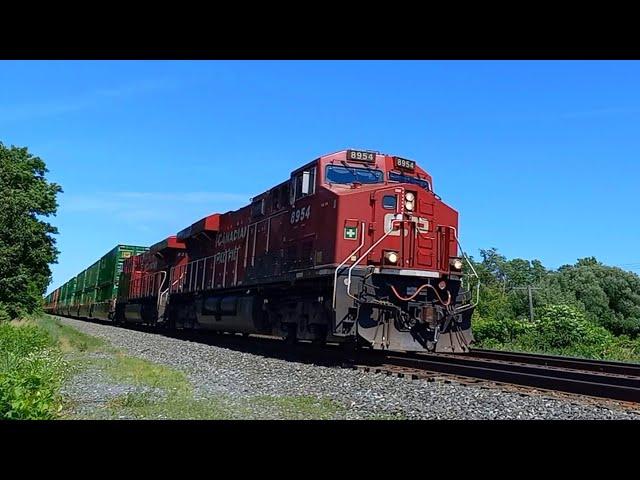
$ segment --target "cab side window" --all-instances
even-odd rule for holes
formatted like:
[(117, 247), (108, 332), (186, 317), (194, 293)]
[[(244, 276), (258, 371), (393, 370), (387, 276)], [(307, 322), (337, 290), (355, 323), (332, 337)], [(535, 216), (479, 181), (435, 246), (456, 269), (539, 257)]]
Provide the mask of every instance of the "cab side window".
[(275, 188), (270, 192), (272, 204), (272, 212), (279, 211), (282, 205), (281, 202), (281, 192), (279, 188)]
[(263, 216), (265, 212), (264, 207), (264, 198), (260, 198), (259, 200), (256, 200), (252, 202), (251, 207), (251, 212), (252, 218)]
[(280, 191), (281, 196), (280, 199), (280, 203), (282, 206), (286, 206), (290, 199), (290, 188), (289, 184), (284, 184), (286, 185), (283, 185)]
[(314, 166), (296, 173), (292, 180), (292, 188), (291, 195), (294, 202), (304, 197), (315, 193), (315, 187), (316, 167)]
[(397, 202), (397, 197), (394, 195), (387, 195), (383, 197), (383, 203), (382, 201), (383, 207), (384, 209), (395, 210), (396, 210)]

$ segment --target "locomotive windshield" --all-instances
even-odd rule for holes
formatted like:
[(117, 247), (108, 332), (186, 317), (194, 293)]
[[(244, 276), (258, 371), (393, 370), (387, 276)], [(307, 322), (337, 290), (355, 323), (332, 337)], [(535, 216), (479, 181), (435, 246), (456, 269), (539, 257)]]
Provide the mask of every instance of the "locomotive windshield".
[(340, 184), (347, 184), (356, 183), (367, 184), (382, 183), (384, 179), (383, 172), (376, 169), (370, 169), (330, 165), (326, 167), (326, 180), (331, 183)]
[(418, 185), (425, 189), (425, 190), (430, 191), (430, 186), (428, 181), (409, 176), (393, 172), (389, 172), (389, 180), (397, 182), (410, 183)]

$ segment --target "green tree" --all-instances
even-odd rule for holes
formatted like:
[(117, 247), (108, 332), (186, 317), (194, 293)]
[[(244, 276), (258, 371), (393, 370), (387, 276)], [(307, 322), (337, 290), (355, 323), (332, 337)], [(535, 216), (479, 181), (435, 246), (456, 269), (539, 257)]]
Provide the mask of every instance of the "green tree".
[[(516, 258), (509, 261), (495, 249), (480, 250), (482, 261), (478, 262), (471, 258), (481, 284), (481, 300), (477, 310), (479, 316), (486, 319), (503, 320), (529, 317), (529, 305), (528, 292), (522, 288), (530, 285), (537, 286), (548, 276), (548, 271), (538, 259), (532, 261)], [(538, 307), (545, 303), (538, 296), (537, 291), (534, 291), (534, 306)], [(471, 280), (471, 286), (475, 288), (475, 280)], [(465, 269), (465, 273), (470, 273), (469, 269)]]
[(6, 147), (0, 142), (0, 225), (0, 306), (13, 318), (36, 311), (41, 305), (41, 298), (49, 283), (51, 274), (49, 264), (56, 262), (58, 254), (53, 236), (58, 230), (41, 218), (55, 215), (58, 206), (56, 196), (62, 189), (58, 184), (48, 182), (45, 176), (48, 170), (43, 160), (29, 153), (27, 148)]
[[(495, 249), (481, 250), (482, 261), (470, 260), (481, 281), (480, 302), (475, 312), (473, 322), (474, 335), (480, 345), (490, 348), (501, 348), (569, 354), (593, 358), (638, 359), (640, 355), (640, 277), (636, 274), (603, 264), (593, 257), (580, 259), (573, 265), (563, 265), (557, 270), (548, 270), (537, 260), (507, 259)], [(534, 285), (533, 298), (536, 322), (528, 321), (529, 312), (527, 285)]]
[(583, 309), (586, 313), (589, 319), (603, 326), (616, 335), (626, 334), (634, 337), (640, 335), (640, 277), (632, 272), (627, 272), (619, 268), (604, 265), (591, 256), (590, 258), (580, 259), (574, 266), (563, 266), (553, 275), (547, 279), (548, 289), (558, 295)]

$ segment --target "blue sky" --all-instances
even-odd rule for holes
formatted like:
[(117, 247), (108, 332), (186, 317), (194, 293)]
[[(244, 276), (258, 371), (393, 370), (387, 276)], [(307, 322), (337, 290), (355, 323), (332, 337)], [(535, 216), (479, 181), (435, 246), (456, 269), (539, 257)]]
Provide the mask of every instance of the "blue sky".
[(374, 149), (414, 159), (433, 175), (435, 190), (460, 213), (461, 238), (466, 250), (477, 257), (479, 248), (495, 247), (508, 257), (538, 258), (551, 269), (592, 254), (602, 261), (640, 271), (638, 200), (640, 137), (640, 61), (566, 61), (108, 61), (0, 62), (0, 142), (27, 147), (47, 162), (50, 178), (63, 186), (58, 216), (52, 220), (59, 228), (58, 245), (61, 251), (50, 291), (87, 266), (119, 242), (147, 245), (165, 238), (207, 214), (241, 207), (250, 197), (287, 178), (291, 170), (320, 155), (348, 147)]

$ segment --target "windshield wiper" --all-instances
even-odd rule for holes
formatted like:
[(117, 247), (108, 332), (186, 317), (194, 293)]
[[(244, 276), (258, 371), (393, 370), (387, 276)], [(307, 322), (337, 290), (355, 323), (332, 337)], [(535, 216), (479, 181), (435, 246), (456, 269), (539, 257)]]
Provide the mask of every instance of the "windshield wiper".
[(358, 178), (357, 170), (353, 167), (349, 166), (346, 161), (342, 160), (341, 162), (343, 166), (349, 170), (353, 175), (354, 177), (354, 181), (358, 182), (357, 181), (357, 176)]

